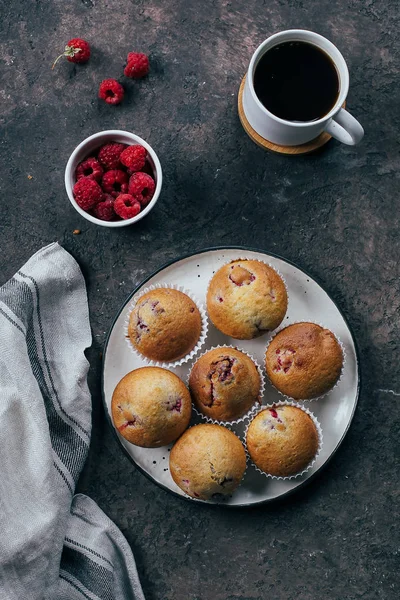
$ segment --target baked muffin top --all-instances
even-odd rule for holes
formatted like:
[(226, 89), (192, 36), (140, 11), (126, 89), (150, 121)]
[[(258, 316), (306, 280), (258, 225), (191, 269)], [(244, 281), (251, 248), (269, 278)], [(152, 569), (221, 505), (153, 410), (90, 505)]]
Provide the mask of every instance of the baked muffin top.
[(189, 379), (189, 387), (195, 407), (205, 415), (217, 421), (232, 421), (238, 419), (248, 412), (259, 399), (261, 382), (259, 373), (256, 366), (249, 356), (235, 348), (227, 347), (223, 347), (210, 350), (199, 358), (192, 368)]
[(143, 355), (149, 359), (162, 362), (170, 362), (185, 357), (196, 345), (200, 337), (202, 325), (200, 311), (190, 297), (178, 290), (166, 288), (159, 288), (148, 292), (139, 298), (129, 317), (128, 335), (133, 346)]
[(207, 309), (212, 322), (221, 332), (236, 339), (252, 339), (276, 328), (282, 321), (287, 309), (287, 293), (283, 280), (273, 268), (260, 261), (246, 259), (244, 260), (236, 260), (220, 268), (211, 279), (207, 294)]
[(335, 336), (331, 331), (313, 323), (304, 322), (290, 325), (279, 332), (273, 339), (267, 349), (265, 363), (268, 376), (274, 386), (282, 393), (295, 399), (308, 399), (315, 398), (326, 393), (336, 384), (340, 377), (343, 364), (343, 355), (341, 347)]
[(288, 477), (303, 472), (315, 457), (318, 451), (319, 441), (318, 431), (311, 417), (304, 411), (297, 407), (288, 405), (268, 408), (259, 412), (249, 425), (246, 438), (247, 448), (251, 458), (255, 464), (261, 471), (277, 477)]
[(244, 447), (236, 435), (222, 426), (213, 424), (201, 424), (190, 428), (177, 440), (170, 453), (170, 472), (175, 482), (184, 492), (193, 497), (206, 500), (211, 498), (215, 495), (224, 495), (231, 494), (239, 484), (244, 474), (246, 467), (246, 457)]
[(132, 371), (123, 377), (116, 387), (112, 398), (111, 409), (113, 422), (120, 434), (131, 443), (143, 447), (160, 447), (168, 444), (177, 439), (189, 425), (192, 407), (189, 391), (177, 375), (165, 369), (157, 367), (144, 367)]

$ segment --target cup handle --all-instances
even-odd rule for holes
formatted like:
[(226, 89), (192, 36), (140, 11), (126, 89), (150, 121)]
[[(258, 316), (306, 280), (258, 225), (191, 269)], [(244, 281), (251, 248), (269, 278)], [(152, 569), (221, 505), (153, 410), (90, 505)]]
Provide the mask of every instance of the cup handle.
[(355, 145), (360, 142), (364, 135), (364, 130), (360, 123), (348, 112), (342, 108), (328, 123), (325, 128), (326, 132), (339, 141), (348, 145)]

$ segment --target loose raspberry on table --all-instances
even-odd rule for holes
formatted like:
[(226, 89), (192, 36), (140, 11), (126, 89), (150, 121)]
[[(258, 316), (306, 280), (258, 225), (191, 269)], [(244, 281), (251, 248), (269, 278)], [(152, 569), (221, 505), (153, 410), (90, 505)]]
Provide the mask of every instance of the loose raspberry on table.
[(109, 104), (113, 105), (117, 105), (123, 100), (124, 96), (124, 88), (119, 82), (114, 79), (106, 79), (101, 82), (99, 89), (99, 97)]
[(127, 64), (124, 70), (125, 76), (133, 78), (140, 78), (146, 76), (149, 72), (149, 60), (147, 55), (143, 53), (129, 52), (127, 58)]
[(98, 155), (98, 160), (105, 170), (116, 169), (120, 167), (120, 158), (121, 154), (127, 146), (121, 143), (112, 142), (104, 145), (100, 149)]
[(90, 47), (88, 43), (84, 40), (80, 38), (72, 38), (67, 44), (64, 51), (55, 61), (51, 67), (54, 68), (59, 59), (65, 56), (69, 62), (78, 63), (82, 64), (88, 61), (90, 57)]
[(93, 212), (94, 216), (101, 220), (110, 221), (114, 220), (117, 216), (114, 210), (114, 198), (108, 194), (104, 194), (103, 198), (94, 208)]
[(84, 210), (89, 210), (93, 208), (98, 202), (100, 202), (103, 196), (103, 192), (101, 188), (97, 182), (91, 179), (85, 177), (80, 179), (75, 184), (73, 189), (73, 193), (76, 201), (79, 206)]
[(93, 157), (88, 157), (77, 166), (75, 175), (77, 181), (83, 177), (88, 177), (86, 178), (92, 179), (98, 182), (101, 180), (103, 173), (103, 169), (97, 159)]
[(102, 181), (102, 188), (105, 193), (108, 193), (115, 197), (122, 193), (124, 194), (128, 192), (128, 175), (123, 171), (118, 169), (114, 169), (106, 172), (103, 176)]
[(137, 199), (143, 207), (147, 205), (153, 197), (155, 189), (155, 183), (152, 177), (145, 173), (141, 172), (137, 172), (132, 175), (129, 180), (129, 193)]
[(141, 209), (141, 205), (132, 195), (128, 194), (120, 194), (116, 199), (114, 203), (114, 209), (117, 215), (118, 215), (123, 219), (129, 219), (135, 216), (139, 213)]
[(140, 145), (132, 145), (127, 148), (121, 153), (120, 158), (120, 162), (132, 172), (141, 171), (145, 165), (147, 152), (145, 148)]

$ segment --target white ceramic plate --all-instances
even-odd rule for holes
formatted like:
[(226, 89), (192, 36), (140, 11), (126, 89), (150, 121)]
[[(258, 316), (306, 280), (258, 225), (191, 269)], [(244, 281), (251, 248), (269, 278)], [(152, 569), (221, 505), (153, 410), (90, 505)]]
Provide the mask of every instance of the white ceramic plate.
[[(195, 296), (204, 303), (209, 280), (217, 269), (227, 261), (245, 257), (262, 260), (270, 264), (279, 271), (286, 281), (289, 297), (289, 308), (283, 324), (298, 321), (311, 321), (320, 323), (330, 329), (341, 341), (345, 349), (346, 359), (340, 384), (321, 400), (303, 403), (316, 415), (323, 429), (323, 448), (314, 466), (304, 475), (294, 479), (282, 481), (268, 478), (259, 473), (249, 464), (242, 483), (232, 496), (212, 503), (234, 506), (253, 505), (270, 501), (294, 491), (316, 474), (335, 452), (345, 436), (355, 411), (359, 392), (359, 371), (356, 347), (348, 325), (334, 302), (314, 279), (292, 264), (280, 258), (260, 252), (239, 248), (218, 248), (195, 254), (176, 261), (160, 269), (134, 290), (116, 317), (105, 345), (103, 373), (103, 398), (108, 419), (121, 445), (136, 466), (153, 481), (177, 495), (188, 498), (173, 481), (168, 470), (169, 447), (154, 449), (144, 449), (134, 446), (121, 437), (112, 424), (111, 415), (111, 399), (115, 386), (126, 373), (146, 364), (130, 350), (124, 338), (124, 323), (131, 298), (143, 288), (156, 283), (178, 284), (192, 291)], [(200, 352), (219, 344), (233, 345), (253, 355), (262, 367), (266, 345), (273, 334), (265, 335), (255, 340), (248, 341), (234, 340), (223, 335), (210, 324), (208, 338)], [(281, 401), (283, 397), (271, 386), (267, 378), (263, 404)], [(171, 369), (186, 382), (188, 373), (195, 359), (184, 365)], [(239, 436), (243, 438), (244, 424), (231, 427)], [(200, 418), (193, 416), (193, 422), (199, 422)]]

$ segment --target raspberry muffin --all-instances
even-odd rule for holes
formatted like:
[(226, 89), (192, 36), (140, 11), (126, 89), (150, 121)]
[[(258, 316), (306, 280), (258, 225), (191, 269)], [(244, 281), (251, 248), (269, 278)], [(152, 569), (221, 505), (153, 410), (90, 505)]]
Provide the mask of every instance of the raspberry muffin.
[(134, 348), (147, 358), (155, 361), (168, 362), (174, 361), (184, 357), (195, 347), (200, 337), (202, 327), (201, 316), (198, 308), (188, 295), (174, 289), (160, 288), (148, 292), (139, 298), (130, 315), (128, 330), (129, 338)]
[(111, 408), (114, 425), (122, 436), (132, 444), (147, 448), (152, 448), (164, 446), (176, 440), (188, 426), (191, 416), (191, 398), (188, 390), (178, 376), (168, 370), (156, 367), (144, 367), (133, 371), (124, 376), (115, 388), (112, 399)]
[(317, 428), (312, 418), (300, 408), (288, 405), (264, 409), (250, 423), (246, 437), (247, 449), (254, 464), (263, 472), (278, 477), (289, 477), (300, 473), (309, 466), (318, 453), (319, 437)]
[(220, 268), (213, 277), (209, 285), (207, 296), (207, 307), (209, 315), (214, 325), (223, 333), (235, 339), (253, 339), (279, 326), (285, 315), (287, 308), (287, 294), (284, 282), (274, 269), (259, 260), (236, 260)]
[(280, 331), (273, 339), (267, 349), (265, 363), (268, 376), (272, 384), (282, 393), (294, 399), (305, 400), (315, 398), (331, 390), (340, 378), (343, 362), (343, 353), (339, 343), (331, 331), (313, 323), (304, 322), (291, 325)]
[(187, 494), (195, 498), (207, 500), (216, 495), (227, 495), (232, 493), (240, 483), (246, 468), (246, 457), (244, 447), (236, 435), (222, 426), (213, 424), (200, 424), (188, 429), (175, 444), (171, 450), (169, 464), (172, 477), (176, 484)]
[(261, 383), (260, 375), (254, 362), (245, 354), (234, 348), (228, 347), (223, 347), (210, 350), (199, 358), (193, 367), (189, 379), (189, 387), (193, 401), (197, 409), (208, 417), (220, 421), (232, 421), (238, 419), (248, 412), (259, 400)]

